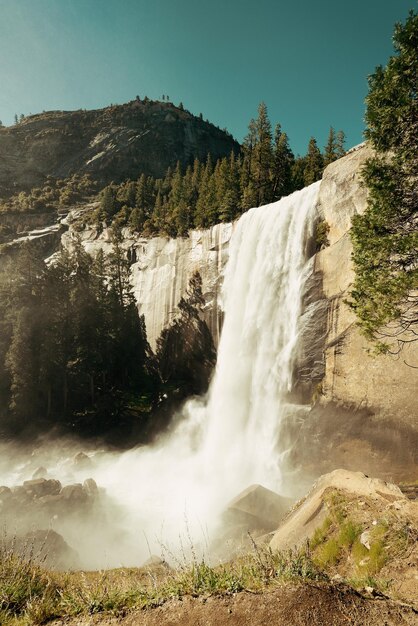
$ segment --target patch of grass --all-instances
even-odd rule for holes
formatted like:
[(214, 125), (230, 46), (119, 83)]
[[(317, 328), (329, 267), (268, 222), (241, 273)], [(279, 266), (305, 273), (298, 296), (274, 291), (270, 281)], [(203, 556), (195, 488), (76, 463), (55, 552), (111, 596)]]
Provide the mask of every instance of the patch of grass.
[(361, 526), (348, 519), (342, 525), (339, 532), (338, 541), (339, 545), (347, 549), (351, 549), (353, 545), (361, 534), (362, 530)]
[(353, 543), (352, 547), (351, 552), (354, 562), (357, 564), (369, 555), (369, 551), (358, 539)]
[(336, 539), (332, 538), (321, 545), (319, 549), (317, 550), (315, 560), (319, 567), (324, 568), (335, 565), (338, 561), (340, 556), (341, 548)]
[(332, 521), (330, 517), (327, 517), (321, 526), (315, 529), (314, 533), (310, 541), (310, 548), (313, 550), (321, 544), (324, 543), (328, 535), (328, 533), (332, 524)]
[[(12, 546), (7, 545), (4, 539), (0, 545), (0, 613), (2, 626), (12, 623), (13, 619), (39, 612), (36, 607), (42, 606), (42, 620), (51, 619), (57, 615), (54, 608), (54, 599), (60, 594), (60, 589), (53, 576), (34, 563), (30, 553), (26, 557), (15, 553)], [(33, 623), (42, 623), (38, 621)]]
[(18, 557), (11, 552), (1, 559), (0, 580), (0, 626), (33, 626), (42, 624), (56, 617), (67, 617), (105, 613), (119, 615), (124, 614), (131, 609), (157, 606), (172, 598), (180, 598), (186, 595), (201, 596), (234, 594), (245, 589), (258, 591), (277, 581), (298, 580), (325, 580), (326, 576), (312, 560), (306, 550), (283, 554), (256, 547), (253, 553), (229, 563), (212, 567), (203, 560), (179, 567), (175, 570), (163, 568), (159, 570), (116, 570), (100, 573), (88, 573), (78, 572), (62, 574), (48, 572), (31, 562)]
[(347, 578), (346, 581), (349, 585), (356, 589), (363, 589), (366, 587), (371, 587), (383, 593), (387, 592), (389, 587), (389, 581), (371, 576), (367, 576), (363, 577), (355, 577)]

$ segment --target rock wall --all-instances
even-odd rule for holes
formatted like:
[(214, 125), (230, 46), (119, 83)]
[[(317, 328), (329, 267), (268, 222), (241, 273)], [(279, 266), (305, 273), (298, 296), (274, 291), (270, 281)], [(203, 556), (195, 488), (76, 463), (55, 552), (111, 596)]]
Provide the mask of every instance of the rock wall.
[[(405, 362), (418, 364), (418, 345), (407, 346), (398, 359), (386, 355), (374, 356), (370, 345), (359, 332), (354, 314), (345, 303), (354, 277), (351, 259), (352, 248), (349, 232), (353, 215), (365, 212), (368, 191), (361, 185), (361, 166), (371, 154), (370, 148), (363, 145), (326, 168), (319, 191), (318, 215), (329, 223), (329, 244), (312, 258), (313, 274), (308, 282), (305, 297), (304, 329), (296, 371), (298, 382), (296, 393), (303, 402), (309, 404), (314, 393), (323, 407), (343, 407), (345, 420), (348, 411), (364, 412), (377, 418), (396, 423), (387, 429), (387, 434), (402, 425), (418, 434), (417, 386), (418, 370), (407, 366)], [(221, 287), (224, 267), (228, 256), (228, 245), (233, 229), (233, 224), (219, 224), (209, 229), (192, 231), (189, 238), (168, 239), (163, 237), (145, 239), (136, 237), (126, 229), (124, 245), (132, 262), (132, 281), (140, 313), (144, 314), (150, 343), (154, 348), (161, 330), (176, 316), (179, 299), (185, 295), (189, 278), (197, 270), (201, 273), (206, 304), (205, 316), (215, 342), (218, 342), (222, 320), (221, 305)], [(110, 233), (106, 230), (99, 234), (97, 229), (86, 229), (81, 234), (85, 249), (94, 254), (100, 248), (110, 252)], [(73, 235), (71, 228), (63, 237), (64, 244), (68, 245)]]
[(321, 277), (323, 293), (328, 301), (326, 342), (324, 347), (325, 357), (325, 374), (322, 385), (323, 402), (334, 402), (361, 409), (367, 409), (384, 418), (400, 420), (418, 430), (418, 404), (417, 397), (418, 371), (405, 363), (418, 363), (418, 344), (407, 345), (398, 358), (388, 355), (373, 355), (371, 346), (359, 332), (353, 311), (345, 304), (354, 276), (351, 255), (352, 249), (349, 231), (353, 215), (364, 213), (367, 202), (367, 191), (361, 184), (361, 168), (367, 158), (371, 156), (371, 148), (364, 146), (328, 166), (324, 173), (319, 195), (319, 212), (329, 225), (329, 246), (320, 251), (315, 258), (315, 272)]
[[(157, 237), (149, 239), (139, 238), (125, 228), (123, 245), (132, 263), (131, 268), (132, 284), (139, 311), (145, 318), (148, 339), (152, 348), (156, 347), (156, 342), (163, 328), (171, 322), (178, 312), (178, 302), (186, 293), (189, 280), (195, 271), (199, 271), (202, 278), (202, 287), (205, 300), (204, 314), (216, 346), (218, 342), (222, 323), (221, 290), (223, 272), (228, 255), (228, 245), (234, 225), (221, 223), (205, 230), (193, 230), (188, 238), (169, 239), (165, 237)], [(110, 232), (106, 230), (99, 234), (97, 229), (85, 229), (81, 234), (83, 247), (94, 256), (100, 248), (106, 253), (111, 252)], [(75, 233), (70, 229), (62, 238), (64, 245), (70, 246)]]

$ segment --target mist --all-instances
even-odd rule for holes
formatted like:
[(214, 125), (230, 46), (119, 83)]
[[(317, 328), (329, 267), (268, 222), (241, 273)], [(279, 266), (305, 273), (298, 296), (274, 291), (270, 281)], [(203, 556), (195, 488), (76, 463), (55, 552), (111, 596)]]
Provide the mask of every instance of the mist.
[[(187, 558), (190, 552), (210, 558), (216, 537), (225, 536), (223, 513), (231, 499), (252, 484), (260, 484), (284, 496), (293, 497), (298, 488), (284, 470), (290, 443), (281, 435), (283, 423), (301, 408), (289, 403), (296, 349), (299, 336), (303, 289), (311, 268), (305, 257), (305, 243), (312, 233), (319, 182), (273, 204), (250, 210), (241, 217), (234, 230), (224, 279), (223, 294), (225, 317), (215, 373), (208, 394), (204, 397), (189, 400), (173, 419), (169, 430), (153, 444), (122, 452), (105, 449), (89, 449), (77, 441), (42, 438), (28, 447), (6, 442), (0, 445), (0, 484), (13, 489), (0, 494), (1, 512), (8, 535), (27, 533), (40, 528), (57, 532), (77, 554), (76, 568), (97, 569), (141, 565), (154, 553), (169, 561)], [(46, 484), (45, 479), (59, 481), (63, 491), (53, 482)], [(70, 484), (80, 487), (65, 490)], [(38, 481), (24, 486), (24, 481)]]

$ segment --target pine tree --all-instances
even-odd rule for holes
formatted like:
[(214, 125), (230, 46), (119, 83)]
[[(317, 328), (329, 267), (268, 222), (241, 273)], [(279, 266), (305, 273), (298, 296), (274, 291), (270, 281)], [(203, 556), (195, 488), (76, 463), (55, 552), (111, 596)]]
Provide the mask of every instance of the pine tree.
[(116, 185), (111, 184), (102, 191), (98, 216), (99, 220), (104, 222), (109, 225), (114, 215), (119, 211), (120, 205), (117, 199), (117, 192), (118, 190)]
[(292, 166), (291, 170), (292, 186), (292, 190), (298, 190), (303, 188), (305, 184), (304, 179), (304, 173), (306, 165), (306, 157), (302, 157), (298, 156), (295, 160)]
[(252, 177), (256, 191), (257, 197), (257, 206), (270, 202), (272, 196), (271, 189), (271, 172), (273, 164), (272, 138), (271, 125), (268, 115), (266, 105), (262, 102), (258, 108), (258, 116), (255, 127), (256, 133), (256, 141), (253, 150)]
[(336, 158), (340, 158), (344, 156), (346, 152), (345, 151), (345, 135), (344, 131), (340, 130), (337, 132), (336, 139)]
[[(358, 317), (359, 324), (366, 337), (374, 342), (379, 351), (397, 353), (406, 345), (418, 341), (417, 297), (418, 279), (417, 252), (418, 245), (417, 224), (418, 193), (416, 183), (418, 176), (418, 111), (417, 88), (418, 46), (418, 14), (411, 10), (405, 24), (396, 24), (393, 38), (395, 51), (385, 68), (377, 67), (375, 73), (369, 77), (369, 91), (366, 101), (366, 138), (371, 142), (376, 154), (368, 160), (363, 169), (363, 179), (368, 189), (368, 203), (364, 214), (354, 216), (350, 233), (353, 245), (353, 258), (355, 274), (351, 305)], [(417, 361), (408, 364), (416, 367)]]
[(334, 161), (338, 158), (337, 149), (337, 144), (336, 135), (333, 127), (331, 125), (329, 132), (327, 143), (324, 150), (324, 157), (323, 155), (324, 167), (325, 167)]
[(215, 223), (216, 223), (217, 215), (216, 192), (215, 180), (211, 158), (209, 153), (206, 163), (200, 182), (198, 199), (196, 204), (195, 225), (198, 228), (205, 228)]
[(272, 180), (272, 200), (277, 200), (293, 191), (292, 176), (292, 168), (294, 161), (294, 156), (289, 146), (288, 141), (287, 134), (281, 131), (280, 123), (275, 126), (274, 149), (274, 160)]
[(319, 149), (316, 140), (312, 136), (309, 142), (307, 154), (305, 158), (304, 179), (304, 185), (307, 186), (320, 179), (322, 174), (323, 168), (323, 158)]
[(187, 204), (185, 198), (183, 178), (180, 162), (178, 160), (172, 179), (170, 192), (168, 198), (168, 212), (167, 221), (169, 228), (169, 235), (172, 236), (180, 235), (182, 236), (186, 235), (189, 227), (189, 213)]

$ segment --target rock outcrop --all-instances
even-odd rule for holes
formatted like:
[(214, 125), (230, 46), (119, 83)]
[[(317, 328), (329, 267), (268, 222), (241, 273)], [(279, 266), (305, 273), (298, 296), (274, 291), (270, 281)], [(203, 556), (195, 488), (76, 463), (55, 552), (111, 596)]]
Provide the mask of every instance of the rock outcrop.
[[(228, 245), (234, 225), (222, 223), (205, 230), (193, 230), (187, 238), (168, 239), (164, 237), (157, 237), (149, 239), (142, 238), (125, 229), (123, 245), (127, 255), (131, 260), (131, 277), (135, 297), (138, 303), (139, 313), (145, 317), (148, 341), (153, 349), (163, 328), (169, 324), (178, 313), (178, 304), (181, 297), (185, 296), (189, 280), (195, 271), (199, 271), (202, 278), (202, 289), (205, 300), (204, 317), (212, 334), (216, 346), (218, 342), (222, 323), (221, 290), (224, 266), (228, 257)], [(62, 243), (69, 248), (74, 236), (80, 236), (84, 247), (90, 254), (95, 255), (101, 248), (105, 254), (111, 251), (110, 231), (106, 230), (99, 232), (97, 228), (88, 228), (76, 234), (71, 229), (62, 236)]]
[(325, 375), (322, 385), (323, 401), (341, 403), (360, 409), (368, 409), (383, 418), (395, 419), (412, 426), (418, 431), (417, 391), (418, 379), (418, 370), (408, 366), (407, 363), (418, 365), (418, 342), (406, 346), (398, 358), (388, 355), (374, 355), (371, 346), (359, 332), (354, 313), (346, 303), (354, 277), (351, 255), (352, 248), (349, 232), (353, 215), (363, 213), (366, 209), (367, 191), (361, 183), (361, 167), (371, 154), (371, 149), (365, 146), (328, 166), (324, 172), (319, 195), (319, 211), (330, 226), (328, 237), (330, 245), (319, 252), (315, 258), (315, 271), (321, 276), (323, 293), (328, 302), (327, 336), (325, 346)]
[(279, 522), (289, 508), (293, 501), (274, 492), (260, 485), (251, 485), (235, 497), (228, 505), (223, 515), (223, 522), (226, 527), (233, 527), (235, 530), (245, 534), (249, 532), (268, 532), (276, 528)]
[(274, 550), (287, 550), (302, 546), (306, 540), (311, 538), (315, 530), (321, 527), (329, 513), (329, 509), (325, 495), (330, 489), (353, 494), (357, 497), (368, 497), (381, 502), (386, 506), (390, 502), (400, 501), (406, 505), (408, 504), (407, 498), (397, 486), (376, 478), (370, 478), (363, 473), (338, 469), (319, 478), (310, 491), (295, 507), (275, 533), (270, 543), (270, 547)]

